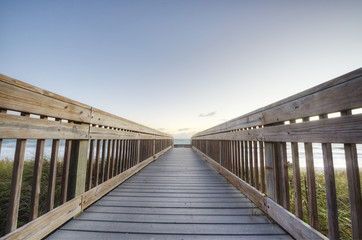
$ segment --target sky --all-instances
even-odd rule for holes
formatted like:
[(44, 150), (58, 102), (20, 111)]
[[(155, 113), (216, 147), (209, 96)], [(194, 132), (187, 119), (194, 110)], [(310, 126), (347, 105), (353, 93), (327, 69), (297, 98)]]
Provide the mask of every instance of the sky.
[(36, 1), (0, 0), (0, 73), (142, 124), (171, 134), (176, 138), (188, 138), (193, 134), (257, 109), (354, 70), (362, 66), (362, 1), (274, 1), (188, 0), (180, 1), (138, 0), (126, 1), (118, 0)]

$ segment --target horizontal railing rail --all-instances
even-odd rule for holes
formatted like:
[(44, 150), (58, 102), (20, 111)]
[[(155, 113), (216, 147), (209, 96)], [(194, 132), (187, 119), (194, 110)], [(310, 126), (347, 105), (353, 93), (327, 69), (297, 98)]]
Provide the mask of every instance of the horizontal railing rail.
[[(15, 139), (13, 166), (6, 220), (1, 222), (1, 233), (8, 233), (4, 238), (14, 239), (23, 238), (39, 239), (45, 236), (69, 219), (77, 214), (122, 182), (144, 167), (170, 148), (173, 144), (171, 136), (159, 131), (97, 109), (0, 74), (0, 154), (3, 140), (8, 139)], [(24, 202), (22, 188), (24, 187), (23, 174), (25, 161), (24, 157), (27, 150), (27, 143), (30, 139), (35, 139), (36, 145), (33, 167), (30, 198), (30, 202)], [(27, 221), (22, 220), (22, 224), (30, 222), (18, 229), (18, 217), (20, 211), (28, 213)], [(45, 142), (52, 141), (50, 160), (45, 159)], [(64, 144), (63, 160), (58, 158), (60, 142)], [(44, 166), (47, 165), (47, 186), (44, 182)], [(45, 185), (46, 189), (41, 188)]]
[[(360, 177), (356, 144), (362, 144), (362, 114), (356, 114), (361, 112), (362, 104), (362, 68), (354, 71), (305, 91), (275, 103), (196, 134), (192, 138), (192, 145), (216, 168), (263, 210), (267, 213), (292, 235), (298, 239), (308, 239), (325, 238), (318, 232), (319, 228), (318, 212), (324, 209), (318, 209), (316, 187), (313, 144), (320, 144), (324, 166), (324, 176), (328, 218), (328, 233), (330, 239), (340, 239), (336, 190), (335, 170), (334, 166), (332, 144), (344, 144), (344, 150), (348, 185), (352, 238), (357, 239), (362, 239), (362, 207)], [(306, 177), (304, 187), (301, 181), (300, 157), (302, 150), (300, 146), (304, 147), (304, 154), (306, 162)], [(308, 211), (308, 225), (302, 221), (305, 207)], [(303, 203), (301, 186), (306, 188), (307, 200)], [(291, 160), (292, 172), (288, 174), (289, 160)], [(293, 191), (292, 200), (289, 191)], [(290, 211), (293, 204), (293, 213)]]

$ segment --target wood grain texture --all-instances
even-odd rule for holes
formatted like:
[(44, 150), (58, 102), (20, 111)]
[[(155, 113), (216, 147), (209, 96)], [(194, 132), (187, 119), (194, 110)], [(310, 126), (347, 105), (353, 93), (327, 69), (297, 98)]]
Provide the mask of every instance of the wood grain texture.
[(39, 139), (38, 141), (37, 139), (36, 154), (35, 153), (34, 167), (33, 176), (32, 189), (30, 207), (29, 221), (33, 220), (38, 217), (39, 198), (40, 194), (40, 188), (42, 171), (43, 159), (44, 148), (45, 144), (45, 140), (43, 139)]
[(68, 189), (69, 175), (70, 157), (71, 153), (72, 140), (66, 140), (65, 144), (64, 157), (63, 161), (62, 178), (61, 191), (61, 195), (60, 204), (62, 204), (66, 202), (67, 200)]
[(334, 170), (333, 161), (333, 157), (331, 144), (327, 143), (322, 144), (322, 148), (324, 167), (325, 186), (326, 190), (327, 209), (328, 213), (328, 233), (330, 239), (340, 239), (339, 230), (338, 220), (337, 201)]
[(56, 181), (57, 164), (58, 160), (59, 142), (59, 140), (58, 139), (54, 139), (52, 143), (52, 148), (50, 165), (49, 170), (48, 188), (47, 201), (47, 211), (53, 210), (54, 206), (55, 189)]
[(21, 188), (22, 179), (22, 175), (24, 163), (25, 148), (26, 140), (24, 139), (18, 139), (16, 143), (16, 149), (14, 158), (11, 187), (9, 203), (8, 212), (7, 218), (6, 233), (13, 231), (17, 228), (17, 222), (19, 207)]
[(303, 219), (302, 199), (301, 186), (300, 168), (299, 159), (298, 143), (292, 142), (291, 145), (292, 154), (293, 168), (293, 181), (294, 189), (295, 209), (295, 213), (298, 218)]
[(352, 235), (353, 239), (362, 239), (362, 203), (361, 190), (359, 172), (357, 153), (356, 146), (355, 144), (344, 144), (346, 164), (347, 177), (349, 194), (350, 204), (351, 215), (352, 227)]

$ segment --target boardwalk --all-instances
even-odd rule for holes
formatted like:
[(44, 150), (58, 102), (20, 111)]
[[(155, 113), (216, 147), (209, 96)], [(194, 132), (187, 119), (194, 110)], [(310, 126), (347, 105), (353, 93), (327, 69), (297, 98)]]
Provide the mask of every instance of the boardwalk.
[(262, 214), (260, 210), (204, 161), (190, 148), (172, 149), (141, 171), (119, 186), (89, 208), (82, 214), (66, 224), (49, 237), (50, 239), (183, 239), (292, 239), (279, 226)]

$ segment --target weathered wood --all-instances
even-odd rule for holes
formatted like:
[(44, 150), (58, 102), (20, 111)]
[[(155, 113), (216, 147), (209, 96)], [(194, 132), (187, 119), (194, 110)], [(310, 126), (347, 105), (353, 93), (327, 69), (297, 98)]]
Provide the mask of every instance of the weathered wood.
[(29, 220), (31, 221), (37, 218), (38, 216), (39, 199), (40, 193), (40, 188), (42, 171), (43, 157), (45, 143), (45, 139), (38, 139), (37, 142), (35, 158), (34, 163), (33, 179), (32, 184), (32, 191), (31, 196), (30, 209)]
[(275, 199), (276, 197), (275, 187), (274, 180), (275, 176), (274, 175), (274, 158), (273, 143), (265, 142), (265, 165), (266, 173), (265, 171), (266, 179), (266, 192), (268, 196), (272, 199)]
[(97, 140), (96, 154), (95, 163), (95, 185), (96, 187), (99, 183), (99, 178), (100, 172), (99, 174), (100, 168), (100, 158), (101, 144), (102, 140)]
[(290, 234), (296, 239), (327, 239), (326, 237), (300, 219), (296, 217), (277, 203), (271, 199), (267, 197), (267, 207), (268, 211), (267, 212), (269, 216), (279, 224)]
[(69, 176), (68, 195), (68, 200), (78, 196), (84, 192), (85, 190), (86, 176), (87, 164), (88, 142), (87, 140), (73, 140), (71, 148), (71, 156)]
[(24, 160), (26, 140), (24, 139), (18, 139), (16, 143), (16, 147), (13, 166), (12, 179), (11, 186), (9, 203), (8, 212), (7, 218), (6, 233), (13, 231), (17, 228), (17, 222), (19, 207), (21, 189), (22, 177), (23, 168), (24, 164)]
[(61, 191), (61, 195), (60, 204), (64, 204), (67, 200), (68, 189), (69, 175), (69, 168), (70, 164), (71, 150), (72, 140), (66, 140), (65, 145), (64, 157), (63, 161), (62, 178)]
[(254, 187), (255, 187), (259, 190), (260, 190), (259, 181), (259, 174), (258, 157), (258, 149), (257, 142), (255, 141), (253, 142), (254, 148), (254, 170), (255, 182)]
[(24, 116), (19, 116), (1, 113), (0, 114), (0, 118), (1, 122), (0, 127), (0, 134), (3, 138), (16, 139), (24, 138), (25, 139), (84, 139), (88, 138), (88, 133), (89, 127), (86, 125), (81, 125), (72, 123), (68, 123), (59, 121), (53, 121), (45, 119), (41, 119), (31, 118)]
[(240, 145), (241, 149), (241, 179), (245, 181), (246, 181), (245, 168), (245, 162), (244, 155), (245, 157), (244, 153), (245, 149), (244, 151), (244, 141), (241, 141), (240, 143), (241, 147)]
[(309, 219), (310, 225), (314, 228), (318, 230), (319, 228), (318, 214), (317, 205), (316, 191), (315, 176), (314, 165), (313, 154), (313, 150), (312, 143), (304, 143), (305, 148), (306, 164), (307, 175), (308, 193), (308, 205)]
[(346, 168), (348, 185), (350, 204), (351, 215), (352, 229), (352, 233), (353, 239), (362, 239), (362, 204), (361, 191), (358, 162), (356, 146), (355, 144), (344, 144), (346, 164)]
[(274, 185), (275, 197), (275, 201), (279, 203), (280, 204), (282, 204), (283, 201), (282, 196), (282, 188), (283, 190), (282, 181), (282, 177), (281, 179), (282, 171), (281, 154), (280, 147), (281, 143), (277, 142), (278, 143), (273, 143), (273, 163), (274, 177), (273, 181)]
[(48, 187), (47, 202), (47, 211), (53, 210), (54, 206), (55, 189), (56, 185), (56, 175), (57, 163), (59, 147), (59, 141), (58, 139), (54, 139), (52, 143), (51, 162), (50, 160), (49, 175)]
[(266, 192), (265, 181), (265, 175), (264, 158), (264, 149), (263, 142), (260, 141), (259, 144), (259, 152), (260, 166), (261, 182), (261, 192), (264, 193)]
[(86, 189), (87, 191), (91, 189), (92, 188), (92, 184), (93, 168), (94, 150), (95, 140), (91, 140), (90, 143), (89, 156), (87, 176), (86, 183)]
[(255, 186), (254, 178), (254, 174), (253, 157), (253, 152), (252, 141), (249, 141), (249, 161), (250, 177), (250, 186), (251, 184), (254, 188)]
[(100, 182), (104, 182), (105, 180), (105, 172), (106, 158), (107, 140), (103, 139), (102, 152), (101, 169), (101, 178)]
[(288, 169), (287, 152), (286, 143), (280, 143), (280, 151), (281, 163), (280, 167), (281, 171), (280, 175), (281, 179), (281, 189), (282, 203), (283, 207), (290, 211), (290, 206), (289, 187), (289, 182)]
[(244, 164), (245, 170), (245, 181), (249, 183), (250, 183), (249, 175), (249, 171), (248, 156), (248, 144), (246, 140), (244, 143), (244, 162), (245, 166)]
[(36, 219), (16, 230), (3, 237), (9, 240), (26, 239), (33, 240), (41, 239), (45, 237), (53, 231), (62, 225), (68, 220), (81, 212), (81, 196), (73, 199), (69, 201)]
[(295, 213), (298, 218), (303, 219), (302, 199), (301, 186), (300, 169), (299, 158), (298, 143), (292, 142), (291, 145), (292, 154), (293, 168), (293, 180), (294, 188), (295, 208)]
[(324, 167), (325, 186), (326, 190), (327, 209), (328, 213), (328, 233), (330, 239), (340, 239), (339, 230), (338, 220), (337, 201), (335, 181), (333, 161), (333, 157), (331, 144), (327, 143), (322, 144), (322, 148)]
[(355, 115), (352, 115), (335, 118), (323, 119), (299, 123), (284, 125), (270, 126), (262, 128), (249, 130), (245, 131), (220, 133), (199, 137), (196, 139), (209, 140), (232, 140), (255, 141), (282, 142), (308, 142), (331, 143), (343, 143), (347, 142), (352, 143), (360, 143), (362, 134), (362, 126), (361, 128), (362, 117), (359, 113)]

